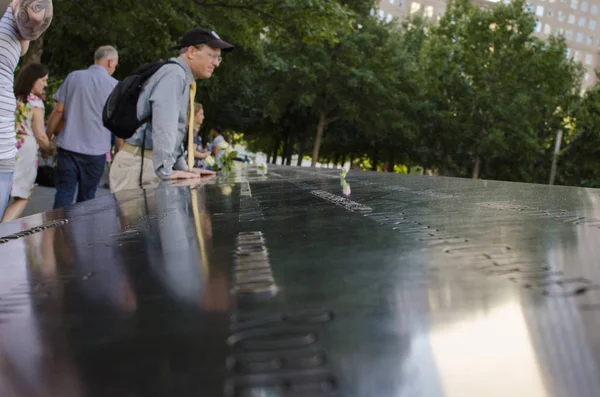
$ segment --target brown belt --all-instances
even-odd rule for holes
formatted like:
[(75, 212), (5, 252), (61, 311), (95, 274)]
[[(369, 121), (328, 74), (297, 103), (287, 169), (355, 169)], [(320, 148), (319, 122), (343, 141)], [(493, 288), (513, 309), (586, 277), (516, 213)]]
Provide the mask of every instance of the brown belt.
[[(133, 154), (135, 156), (141, 156), (142, 152), (142, 147), (136, 146), (131, 145), (127, 143), (124, 143), (120, 150)], [(152, 159), (152, 150), (148, 149), (144, 150), (144, 157), (148, 159)]]

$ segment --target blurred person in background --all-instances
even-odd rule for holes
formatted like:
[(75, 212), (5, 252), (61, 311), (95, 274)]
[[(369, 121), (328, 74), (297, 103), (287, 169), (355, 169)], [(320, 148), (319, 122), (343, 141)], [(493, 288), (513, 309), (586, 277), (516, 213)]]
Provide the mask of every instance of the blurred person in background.
[(33, 191), (38, 169), (38, 149), (48, 154), (54, 150), (45, 132), (44, 123), (44, 105), (43, 98), (48, 78), (48, 67), (38, 63), (31, 63), (21, 70), (16, 79), (14, 92), (17, 100), (17, 108), (15, 118), (15, 125), (17, 144), (17, 150), (11, 194), (13, 201), (6, 209), (1, 221), (5, 222), (16, 219), (20, 216), (26, 207)]

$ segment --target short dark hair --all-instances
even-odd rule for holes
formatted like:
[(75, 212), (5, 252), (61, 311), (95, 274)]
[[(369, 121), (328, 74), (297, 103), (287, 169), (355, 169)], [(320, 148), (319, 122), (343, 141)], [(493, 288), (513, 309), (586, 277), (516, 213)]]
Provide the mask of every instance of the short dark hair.
[(49, 74), (48, 66), (38, 63), (30, 63), (20, 71), (16, 78), (14, 88), (15, 97), (22, 102), (27, 102), (27, 98), (31, 92), (36, 81), (41, 78)]
[(221, 134), (222, 134), (222, 128), (219, 126), (217, 126), (215, 127), (211, 128), (218, 133)]

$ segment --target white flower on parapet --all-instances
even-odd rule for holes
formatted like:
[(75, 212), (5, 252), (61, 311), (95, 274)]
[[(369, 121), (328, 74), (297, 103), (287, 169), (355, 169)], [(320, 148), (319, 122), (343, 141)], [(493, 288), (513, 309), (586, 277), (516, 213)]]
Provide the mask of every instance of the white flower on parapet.
[(205, 159), (205, 163), (207, 166), (214, 167), (216, 165), (216, 161), (214, 157), (211, 155)]
[(350, 196), (351, 192), (351, 188), (349, 182), (348, 184), (345, 180), (343, 181), (342, 182), (342, 192), (345, 197)]
[(257, 171), (259, 175), (266, 175), (268, 171), (268, 167), (266, 163), (264, 163), (260, 162), (262, 163), (257, 164)]
[(350, 162), (348, 162), (344, 164), (340, 173), (340, 179), (343, 181), (345, 181), (345, 179), (350, 169)]

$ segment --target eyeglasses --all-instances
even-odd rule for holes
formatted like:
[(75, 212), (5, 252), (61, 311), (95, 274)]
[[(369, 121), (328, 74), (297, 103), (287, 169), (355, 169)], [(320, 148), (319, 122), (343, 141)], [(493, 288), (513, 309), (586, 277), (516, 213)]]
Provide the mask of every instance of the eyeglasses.
[(222, 61), (222, 57), (220, 55), (212, 53), (207, 53), (209, 52), (205, 53), (212, 59), (212, 61), (216, 62), (218, 66)]
[[(217, 64), (218, 66), (222, 61), (222, 56), (214, 53), (206, 52), (205, 53), (206, 55), (211, 58), (211, 60)], [(197, 48), (199, 47), (194, 47), (196, 48), (196, 50), (200, 51), (204, 48), (203, 47)]]

